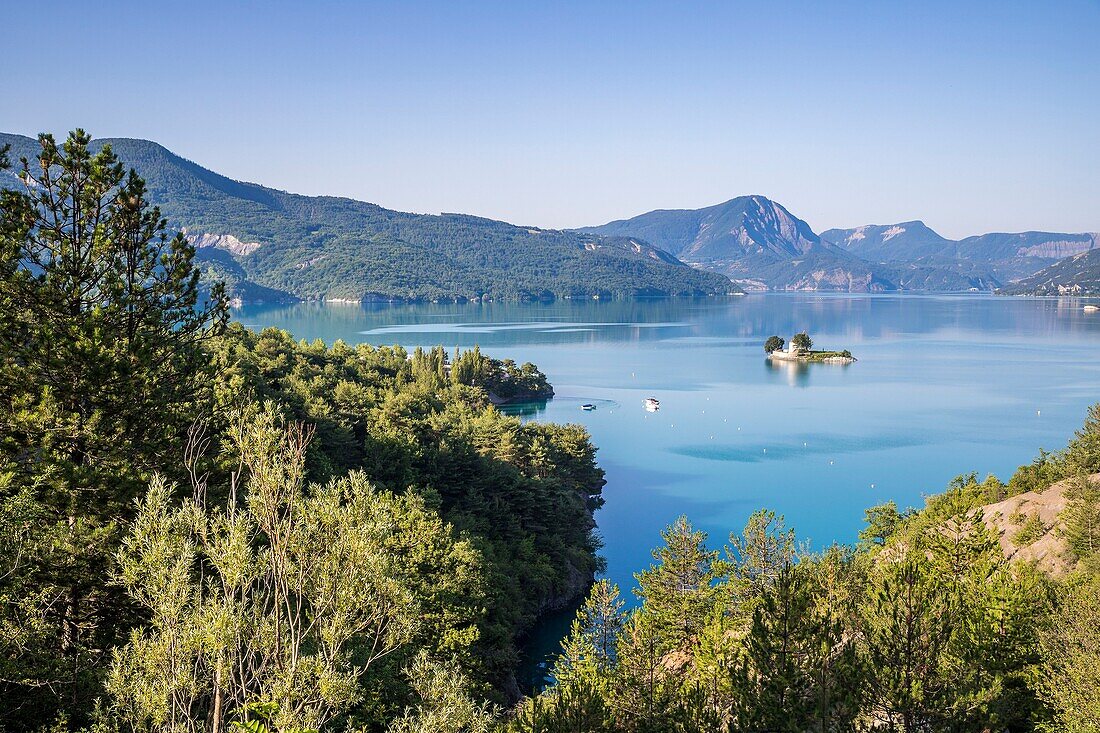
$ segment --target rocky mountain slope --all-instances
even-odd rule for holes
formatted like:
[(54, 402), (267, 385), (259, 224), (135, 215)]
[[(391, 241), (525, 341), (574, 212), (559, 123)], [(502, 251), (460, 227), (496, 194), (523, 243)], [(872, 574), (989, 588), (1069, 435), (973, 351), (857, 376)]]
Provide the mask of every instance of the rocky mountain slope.
[[(1041, 570), (1055, 576), (1063, 575), (1075, 565), (1069, 556), (1066, 541), (1062, 531), (1063, 525), (1062, 514), (1068, 503), (1065, 491), (1072, 479), (1058, 482), (1041, 492), (1029, 491), (981, 508), (984, 523), (998, 540), (1006, 558), (1034, 564)], [(1094, 483), (1100, 482), (1100, 474), (1094, 474), (1088, 478)], [(1029, 524), (1037, 528), (1033, 532), (1028, 530)]]
[(821, 234), (822, 240), (868, 260), (894, 263), (917, 264), (983, 272), (990, 278), (1004, 283), (1028, 276), (1061, 258), (1087, 251), (1100, 245), (1097, 234), (1083, 233), (1074, 234), (1030, 231), (1019, 233), (991, 233), (953, 240), (943, 237), (919, 220), (888, 225), (871, 225), (848, 229), (830, 229)]
[(926, 257), (955, 257), (955, 242), (944, 238), (920, 221), (913, 221), (889, 225), (868, 225), (850, 229), (832, 229), (822, 232), (820, 236), (823, 241), (863, 258), (874, 261), (893, 262), (911, 262)]
[[(226, 278), (238, 299), (282, 300), (298, 298), (381, 299), (534, 299), (724, 294), (738, 290), (724, 276), (687, 267), (675, 257), (635, 237), (604, 236), (518, 226), (463, 214), (426, 215), (400, 212), (347, 198), (302, 196), (234, 180), (197, 165), (152, 142), (132, 139), (97, 140), (96, 145), (109, 143), (125, 165), (134, 167), (147, 181), (151, 201), (160, 206), (173, 229), (184, 229), (199, 249), (199, 260), (210, 277)], [(0, 146), (11, 143), (13, 160), (37, 155), (37, 141), (25, 136), (0, 134)], [(0, 175), (0, 186), (22, 185), (9, 171)]]
[[(722, 204), (695, 210), (656, 210), (633, 218), (579, 230), (596, 234), (640, 237), (697, 267), (722, 273), (749, 289), (792, 290), (826, 290), (850, 292), (874, 292), (904, 290), (991, 290), (1000, 283), (988, 270), (969, 266), (961, 267), (916, 257), (881, 258), (873, 256), (877, 248), (841, 246), (839, 230), (829, 230), (838, 235), (833, 240), (817, 236), (806, 222), (792, 215), (785, 207), (760, 195), (738, 197)], [(883, 245), (902, 232), (883, 227), (869, 239), (866, 232), (850, 231), (851, 242), (875, 241)], [(911, 236), (895, 244), (904, 247)]]
[(718, 205), (692, 210), (656, 210), (635, 217), (579, 230), (595, 234), (639, 237), (697, 267), (725, 274), (749, 289), (792, 290), (834, 290), (856, 292), (915, 290), (920, 291), (992, 291), (1009, 282), (1032, 274), (1061, 257), (1100, 246), (1097, 235), (1030, 232), (1011, 234), (992, 233), (954, 241), (942, 236), (920, 221), (825, 230), (820, 236), (781, 205), (762, 196), (742, 196)]
[(1057, 261), (1034, 274), (1004, 287), (1000, 292), (1010, 295), (1100, 295), (1100, 248), (1094, 248)]

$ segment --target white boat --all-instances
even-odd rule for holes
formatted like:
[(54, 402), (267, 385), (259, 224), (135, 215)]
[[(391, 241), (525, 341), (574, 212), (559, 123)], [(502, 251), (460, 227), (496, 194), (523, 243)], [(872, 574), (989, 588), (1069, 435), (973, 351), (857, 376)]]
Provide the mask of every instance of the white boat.
[(1100, 306), (1092, 304), (1087, 304), (1089, 305), (1085, 305), (1083, 310), (1086, 312), (1093, 312), (1100, 311)]
[(581, 405), (581, 409), (585, 411), (592, 411), (595, 409), (595, 405), (590, 403), (586, 403)]
[(648, 411), (654, 412), (660, 409), (660, 403), (658, 399), (654, 397), (648, 397), (644, 402), (645, 409)]

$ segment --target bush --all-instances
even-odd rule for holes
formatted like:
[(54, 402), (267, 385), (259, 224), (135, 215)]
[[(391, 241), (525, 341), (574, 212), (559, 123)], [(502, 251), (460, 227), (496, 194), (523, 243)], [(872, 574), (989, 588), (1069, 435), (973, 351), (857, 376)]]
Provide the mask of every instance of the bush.
[(1042, 537), (1047, 532), (1048, 528), (1036, 514), (1027, 518), (1023, 523), (1018, 531), (1013, 535), (1012, 539), (1015, 544), (1021, 546), (1030, 545)]

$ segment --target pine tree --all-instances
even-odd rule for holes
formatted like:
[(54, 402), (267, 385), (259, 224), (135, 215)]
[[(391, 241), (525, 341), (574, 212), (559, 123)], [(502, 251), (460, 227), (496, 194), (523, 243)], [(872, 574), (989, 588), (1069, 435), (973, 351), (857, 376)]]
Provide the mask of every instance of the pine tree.
[(735, 708), (733, 730), (741, 732), (788, 731), (796, 733), (807, 730), (843, 730), (850, 727), (858, 711), (859, 672), (857, 668), (854, 645), (845, 635), (840, 621), (831, 608), (819, 615), (812, 580), (813, 565), (795, 566), (788, 562), (780, 570), (773, 583), (765, 589), (753, 615), (751, 627), (742, 644), (742, 657), (734, 675)]
[(1100, 574), (1071, 580), (1058, 610), (1041, 635), (1042, 657), (1041, 676), (1042, 696), (1054, 712), (1055, 722), (1049, 729), (1070, 733), (1094, 733), (1100, 729)]
[(1100, 482), (1091, 481), (1086, 474), (1081, 473), (1071, 481), (1066, 490), (1067, 506), (1062, 515), (1063, 526), (1062, 531), (1072, 558), (1078, 562), (1087, 563), (1095, 561), (1100, 550)]
[(626, 618), (624, 610), (625, 602), (619, 597), (619, 588), (604, 578), (594, 584), (585, 602), (579, 610), (572, 624), (570, 634), (563, 643), (563, 651), (554, 668), (554, 677), (563, 687), (575, 682), (594, 683), (608, 678), (615, 664), (616, 647)]
[(945, 675), (944, 656), (952, 629), (949, 601), (932, 568), (918, 550), (908, 556), (891, 560), (878, 569), (871, 586), (871, 595), (864, 608), (862, 630), (867, 649), (871, 677), (868, 682), (869, 713), (895, 730), (908, 733), (941, 728), (950, 694), (951, 679)]
[(1090, 406), (1087, 412), (1086, 418), (1082, 428), (1078, 430), (1064, 453), (1066, 466), (1071, 476), (1074, 471), (1089, 474), (1100, 472), (1100, 402)]
[(758, 510), (751, 515), (740, 535), (730, 534), (730, 544), (726, 549), (726, 565), (730, 568), (735, 602), (741, 603), (743, 612), (750, 615), (755, 600), (761, 596), (765, 589), (776, 581), (785, 567), (797, 560), (798, 554), (794, 530), (787, 528), (783, 517), (770, 510)]
[(903, 515), (898, 511), (896, 503), (892, 500), (885, 503), (871, 507), (865, 511), (865, 518), (867, 526), (859, 532), (858, 536), (861, 546), (867, 549), (884, 546), (888, 540), (894, 533), (903, 519)]
[(665, 636), (654, 616), (647, 613), (635, 612), (624, 626), (617, 649), (617, 662), (610, 699), (615, 720), (620, 728), (633, 733), (663, 733), (682, 729), (681, 724), (685, 716), (684, 706), (685, 702), (684, 687), (687, 658), (683, 652), (669, 653)]
[(31, 490), (41, 509), (35, 548), (16, 573), (0, 578), (0, 590), (31, 601), (3, 609), (5, 623), (34, 631), (27, 646), (0, 643), (1, 690), (12, 725), (47, 720), (67, 709), (77, 721), (99, 689), (105, 657), (133, 620), (133, 609), (117, 588), (109, 585), (111, 559), (120, 537), (120, 521), (131, 515), (134, 503), (154, 465), (178, 465), (188, 428), (210, 396), (208, 361), (201, 347), (224, 323), (227, 310), (220, 289), (201, 301), (191, 245), (181, 234), (168, 239), (165, 219), (147, 203), (144, 182), (131, 171), (128, 176), (107, 145), (93, 154), (89, 136), (78, 129), (59, 147), (50, 135), (39, 136), (41, 152), (35, 164), (23, 159), (20, 172), (25, 190), (0, 192), (0, 352), (0, 470), (12, 473), (9, 491)]
[(681, 516), (660, 534), (665, 544), (654, 551), (653, 556), (658, 563), (635, 575), (640, 587), (635, 591), (644, 604), (644, 612), (660, 640), (660, 649), (665, 652), (680, 648), (704, 625), (717, 597), (716, 581), (721, 577), (723, 565), (718, 558), (718, 552), (706, 548), (706, 533), (694, 529), (685, 517)]

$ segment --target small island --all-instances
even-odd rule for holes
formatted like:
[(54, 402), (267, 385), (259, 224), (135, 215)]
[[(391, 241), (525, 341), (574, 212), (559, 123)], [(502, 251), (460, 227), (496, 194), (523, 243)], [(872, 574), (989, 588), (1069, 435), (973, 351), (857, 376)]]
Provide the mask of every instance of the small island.
[(766, 341), (764, 347), (768, 359), (806, 363), (814, 362), (838, 364), (850, 364), (857, 360), (848, 350), (837, 351), (821, 350), (816, 351), (812, 350), (813, 342), (805, 331), (792, 336), (788, 345), (780, 336), (771, 336)]

